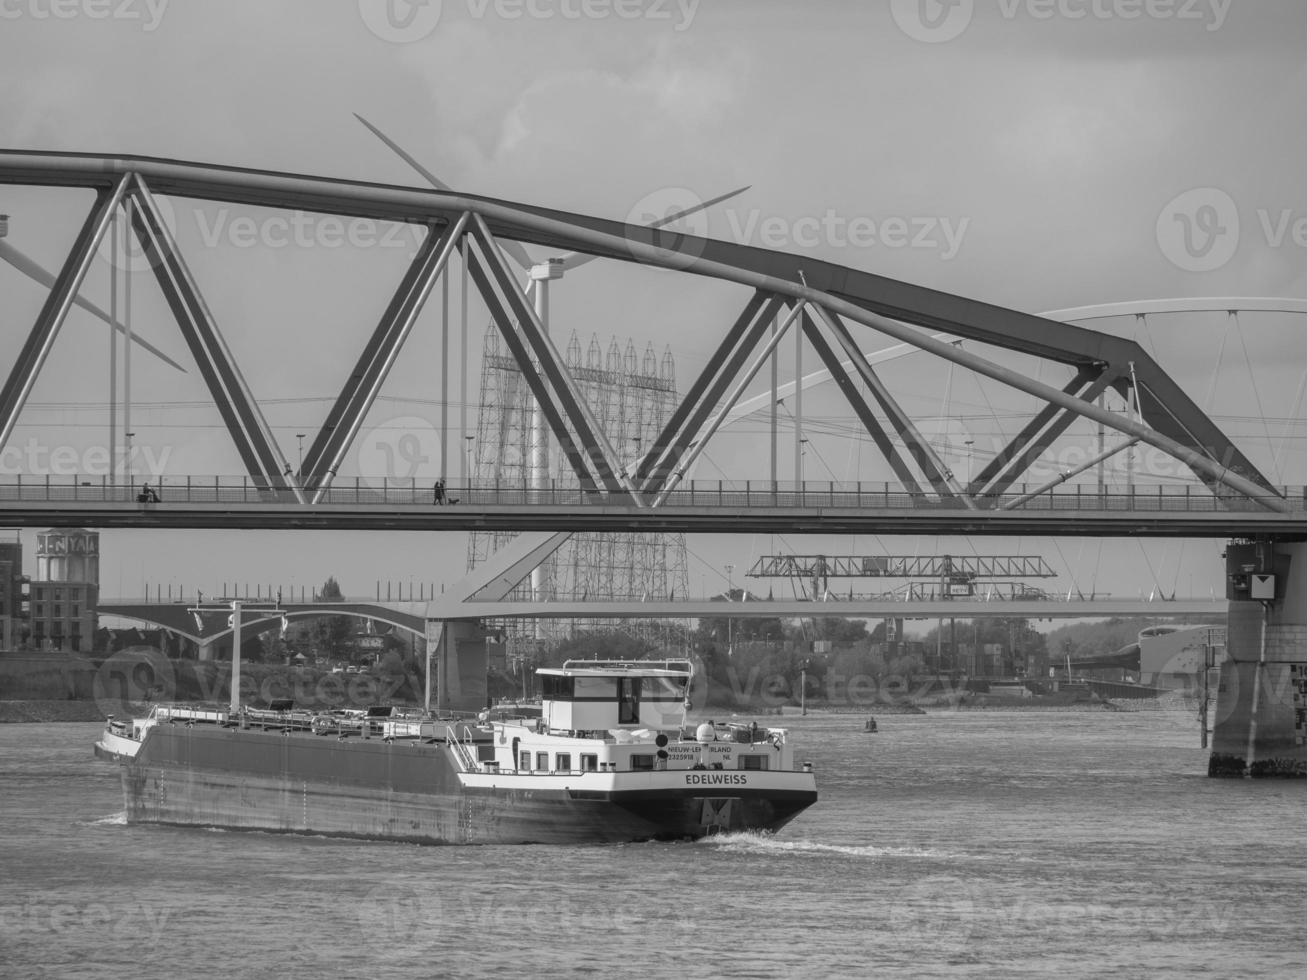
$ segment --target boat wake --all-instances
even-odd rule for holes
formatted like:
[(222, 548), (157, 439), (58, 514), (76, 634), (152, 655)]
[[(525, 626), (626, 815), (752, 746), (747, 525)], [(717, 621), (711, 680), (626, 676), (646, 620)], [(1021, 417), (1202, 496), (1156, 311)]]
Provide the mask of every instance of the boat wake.
[(696, 841), (696, 846), (710, 846), (733, 852), (764, 854), (781, 854), (822, 856), (827, 855), (870, 859), (888, 857), (939, 858), (949, 856), (937, 849), (903, 846), (846, 845), (828, 844), (804, 840), (783, 840), (767, 834), (746, 832), (707, 836)]
[(127, 823), (126, 810), (124, 810), (92, 820), (86, 822), (91, 825), (96, 826), (125, 826)]

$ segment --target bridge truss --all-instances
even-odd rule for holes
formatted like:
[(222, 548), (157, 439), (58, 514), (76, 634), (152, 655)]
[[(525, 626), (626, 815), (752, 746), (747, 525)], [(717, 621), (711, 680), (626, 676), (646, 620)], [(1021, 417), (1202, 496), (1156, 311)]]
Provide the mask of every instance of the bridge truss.
[[(1077, 418), (1085, 418), (1174, 456), (1221, 500), (1244, 497), (1271, 511), (1288, 508), (1263, 475), (1136, 342), (959, 297), (805, 257), (458, 193), (134, 157), (2, 151), (0, 183), (89, 188), (96, 196), (0, 393), (0, 445), (8, 439), (85, 277), (92, 257), (114, 219), (122, 215), (147, 255), (159, 285), (253, 483), (308, 505), (321, 502), (428, 297), (457, 255), (524, 377), (569, 470), (583, 491), (638, 510), (655, 509), (683, 479), (689, 467), (787, 332), (800, 331), (907, 492), (923, 493), (967, 510), (988, 508), (1025, 473), (1031, 461)], [(408, 223), (427, 230), (421, 246), (361, 348), (354, 368), (304, 454), (297, 478), (230, 352), (159, 206), (159, 195)], [(736, 283), (752, 293), (637, 464), (625, 463), (514, 277), (501, 248), (501, 240), (572, 250)], [(960, 481), (929, 444), (866, 356), (854, 335), (855, 324), (1034, 396), (1045, 405), (971, 480)], [(1058, 388), (924, 332), (932, 331), (1061, 363), (1072, 377)], [(1100, 408), (1096, 400), (1110, 388), (1137, 406), (1137, 419)]]

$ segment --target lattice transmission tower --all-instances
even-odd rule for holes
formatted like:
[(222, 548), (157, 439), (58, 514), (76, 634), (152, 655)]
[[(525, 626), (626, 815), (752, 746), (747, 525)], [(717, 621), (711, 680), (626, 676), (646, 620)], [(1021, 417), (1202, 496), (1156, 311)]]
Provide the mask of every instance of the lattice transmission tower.
[[(538, 580), (545, 598), (621, 600), (663, 599), (689, 596), (685, 535), (641, 532), (577, 533), (545, 562)], [(565, 350), (565, 363), (624, 466), (636, 460), (653, 442), (677, 403), (674, 359), (669, 349), (659, 358), (650, 343), (641, 356), (628, 338), (624, 350), (615, 337), (605, 350), (593, 335), (583, 357), (580, 343), (574, 331)], [(501, 349), (498, 331), (491, 327), (486, 333), (483, 348), (480, 404), (470, 472), (477, 483), (528, 489), (531, 485), (532, 393), (514, 359)], [(547, 647), (580, 632), (620, 625), (613, 620), (511, 620), (500, 624), (507, 638), (509, 657), (530, 656), (537, 647)], [(468, 568), (473, 569), (515, 536), (510, 532), (478, 532), (469, 535)], [(673, 627), (645, 623), (630, 625), (652, 642), (684, 643), (687, 627), (681, 620)], [(555, 488), (577, 488), (577, 477), (553, 451), (549, 476)], [(513, 598), (530, 599), (531, 585), (525, 582), (513, 592)]]

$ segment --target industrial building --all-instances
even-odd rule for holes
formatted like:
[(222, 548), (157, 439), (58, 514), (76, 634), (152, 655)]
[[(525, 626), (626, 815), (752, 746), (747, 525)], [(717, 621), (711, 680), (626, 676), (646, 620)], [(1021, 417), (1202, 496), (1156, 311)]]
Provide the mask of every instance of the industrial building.
[(99, 597), (99, 532), (73, 528), (45, 530), (36, 534), (36, 574), (29, 579), (23, 572), (23, 545), (19, 535), (0, 541), (0, 628), (4, 649), (26, 648), (47, 651), (88, 652), (92, 650), (98, 621), (97, 608)]

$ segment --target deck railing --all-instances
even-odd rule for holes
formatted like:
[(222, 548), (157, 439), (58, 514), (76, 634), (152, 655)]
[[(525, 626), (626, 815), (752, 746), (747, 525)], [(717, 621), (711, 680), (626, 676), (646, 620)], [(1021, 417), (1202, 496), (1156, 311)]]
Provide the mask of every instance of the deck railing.
[[(666, 494), (662, 507), (753, 509), (757, 508), (907, 511), (963, 511), (960, 501), (933, 493), (915, 492), (893, 483), (876, 481), (831, 482), (691, 481)], [(245, 477), (173, 477), (149, 484), (159, 500), (142, 500), (141, 487), (73, 476), (11, 476), (0, 480), (0, 514), (6, 503), (64, 503), (113, 504), (150, 509), (180, 504), (199, 505), (303, 506), (292, 489), (271, 489)], [(330, 508), (411, 507), (461, 507), (479, 509), (506, 507), (625, 507), (633, 505), (625, 493), (587, 492), (571, 485), (534, 488), (485, 482), (446, 486), (443, 502), (436, 502), (431, 485), (411, 479), (339, 479), (320, 496), (320, 505)], [(1027, 512), (1256, 512), (1266, 509), (1258, 499), (1235, 495), (1217, 497), (1203, 485), (1192, 483), (1139, 484), (1100, 492), (1095, 485), (1067, 483), (1024, 500), (1037, 486), (1015, 485), (1002, 494), (974, 498), (980, 509)], [(1288, 486), (1275, 488), (1276, 496), (1298, 512), (1307, 511), (1307, 486)]]

